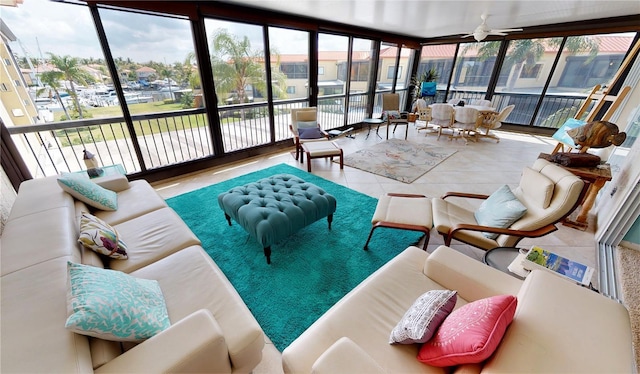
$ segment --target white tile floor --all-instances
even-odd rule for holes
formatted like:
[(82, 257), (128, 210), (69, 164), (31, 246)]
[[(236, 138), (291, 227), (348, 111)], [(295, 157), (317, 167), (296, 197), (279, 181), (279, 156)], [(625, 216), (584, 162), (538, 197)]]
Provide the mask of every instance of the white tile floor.
[[(550, 153), (557, 143), (548, 137), (504, 132), (496, 132), (502, 140), (498, 143), (491, 139), (481, 139), (476, 143), (471, 141), (466, 146), (462, 140), (450, 140), (444, 136), (438, 141), (434, 134), (425, 135), (424, 131), (417, 132), (414, 125), (409, 125), (408, 141), (456, 149), (456, 153), (438, 165), (411, 184), (407, 184), (349, 167), (340, 170), (339, 165), (326, 159), (316, 159), (312, 161), (312, 173), (370, 196), (378, 197), (388, 192), (420, 193), (429, 196), (440, 196), (448, 191), (457, 191), (490, 194), (504, 183), (514, 187), (518, 184), (523, 167), (532, 165), (541, 152)], [(273, 154), (252, 158), (245, 161), (205, 170), (178, 178), (154, 183), (154, 186), (163, 197), (167, 198), (283, 162), (306, 171), (306, 165), (295, 160), (290, 151), (283, 151)], [(520, 248), (536, 244), (596, 268), (596, 250), (593, 230), (580, 231), (558, 224), (559, 230), (544, 237), (533, 239), (523, 239), (519, 244)], [(337, 141), (347, 155), (385, 140), (375, 137), (375, 128), (367, 138), (367, 129), (360, 130), (353, 139), (340, 137)], [(282, 371), (279, 353), (269, 341), (264, 351), (263, 360), (253, 373), (278, 373)], [(484, 251), (453, 241), (452, 247), (480, 261)], [(442, 237), (433, 231), (428, 248), (430, 252), (443, 243)], [(405, 129), (400, 127), (393, 137), (404, 138)], [(380, 130), (380, 134), (384, 139), (386, 131), (384, 125)], [(593, 281), (598, 283), (595, 275)]]

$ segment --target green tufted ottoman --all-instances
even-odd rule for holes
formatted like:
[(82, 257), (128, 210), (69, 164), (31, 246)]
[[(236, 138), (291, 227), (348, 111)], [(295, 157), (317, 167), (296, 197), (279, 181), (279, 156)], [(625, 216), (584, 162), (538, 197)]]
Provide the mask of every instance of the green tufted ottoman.
[(279, 174), (243, 186), (239, 186), (218, 195), (218, 202), (230, 226), (232, 218), (262, 245), (268, 263), (270, 265), (271, 245), (286, 238), (306, 226), (322, 218), (327, 217), (330, 231), (333, 214), (336, 209), (336, 199), (319, 187), (290, 174)]

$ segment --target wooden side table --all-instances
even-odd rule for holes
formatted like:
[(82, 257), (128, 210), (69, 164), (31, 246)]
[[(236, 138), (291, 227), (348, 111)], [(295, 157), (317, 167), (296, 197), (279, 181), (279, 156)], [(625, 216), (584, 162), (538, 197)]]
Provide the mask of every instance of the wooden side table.
[[(568, 217), (563, 223), (564, 225), (582, 230), (585, 230), (588, 226), (588, 214), (594, 204), (600, 189), (604, 186), (606, 182), (612, 179), (611, 169), (609, 164), (605, 164), (594, 167), (567, 167), (560, 164), (555, 164), (571, 172), (589, 184), (586, 194), (581, 204), (581, 208), (574, 221)], [(539, 157), (548, 160), (553, 156), (545, 153), (540, 153)]]

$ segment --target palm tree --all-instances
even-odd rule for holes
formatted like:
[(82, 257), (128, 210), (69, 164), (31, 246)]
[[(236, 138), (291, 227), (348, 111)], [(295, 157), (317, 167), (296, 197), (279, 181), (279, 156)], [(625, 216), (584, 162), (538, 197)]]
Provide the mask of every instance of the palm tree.
[(197, 65), (197, 61), (196, 56), (194, 52), (189, 52), (185, 58), (183, 64), (185, 79), (193, 90), (201, 88), (201, 84), (200, 77), (198, 70), (193, 67)]
[(81, 69), (78, 58), (75, 58), (68, 55), (64, 56), (58, 56), (52, 53), (48, 53), (50, 56), (51, 63), (62, 72), (64, 79), (70, 82), (71, 95), (78, 112), (80, 118), (83, 118), (82, 108), (79, 102), (74, 82), (75, 81), (82, 84), (86, 84), (88, 74), (83, 70)]
[[(54, 70), (50, 70), (52, 71), (47, 71), (40, 74), (40, 80), (54, 90), (57, 98), (60, 103), (63, 110), (68, 120), (72, 119), (71, 118), (60, 96), (58, 89), (60, 88), (59, 81), (64, 78), (64, 74), (60, 71)], [(45, 89), (41, 89), (36, 92), (36, 96), (37, 96)]]
[[(504, 66), (514, 66), (513, 72), (510, 76), (507, 86), (509, 90), (513, 88), (517, 79), (520, 75), (520, 71), (524, 68), (533, 68), (535, 64), (543, 55), (547, 48), (553, 48), (557, 49), (561, 44), (563, 38), (557, 37), (556, 38), (536, 39), (524, 39), (514, 40), (510, 42), (508, 51), (505, 58)], [(568, 37), (563, 50), (569, 53), (574, 54), (580, 52), (589, 52), (590, 58), (586, 63), (590, 62), (597, 54), (599, 49), (597, 41), (588, 36)], [(501, 42), (499, 41), (483, 42), (478, 51), (478, 56), (481, 61), (497, 55)], [(474, 43), (466, 46), (463, 53), (476, 44)]]
[(266, 97), (266, 86), (264, 64), (264, 53), (260, 50), (252, 50), (250, 40), (245, 36), (242, 40), (229, 33), (226, 29), (219, 29), (214, 32), (212, 39), (212, 65), (216, 87), (219, 94), (220, 99), (224, 101), (226, 96), (231, 93), (237, 94), (237, 102), (241, 103), (245, 103), (249, 101), (245, 91), (246, 88), (251, 86)]

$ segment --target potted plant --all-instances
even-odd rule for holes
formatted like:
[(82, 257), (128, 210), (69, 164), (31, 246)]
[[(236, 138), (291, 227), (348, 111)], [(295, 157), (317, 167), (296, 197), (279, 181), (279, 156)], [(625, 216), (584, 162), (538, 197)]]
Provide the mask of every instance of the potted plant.
[(420, 78), (421, 83), (420, 84), (420, 96), (436, 96), (436, 90), (437, 80), (439, 76), (438, 71), (434, 68), (432, 68), (427, 71), (423, 72)]
[(439, 75), (435, 68), (432, 68), (422, 73), (419, 77), (414, 75), (411, 80), (411, 84), (413, 88), (413, 103), (412, 108), (416, 108), (416, 103), (418, 99), (422, 99), (426, 96), (434, 97), (436, 94), (436, 86)]

